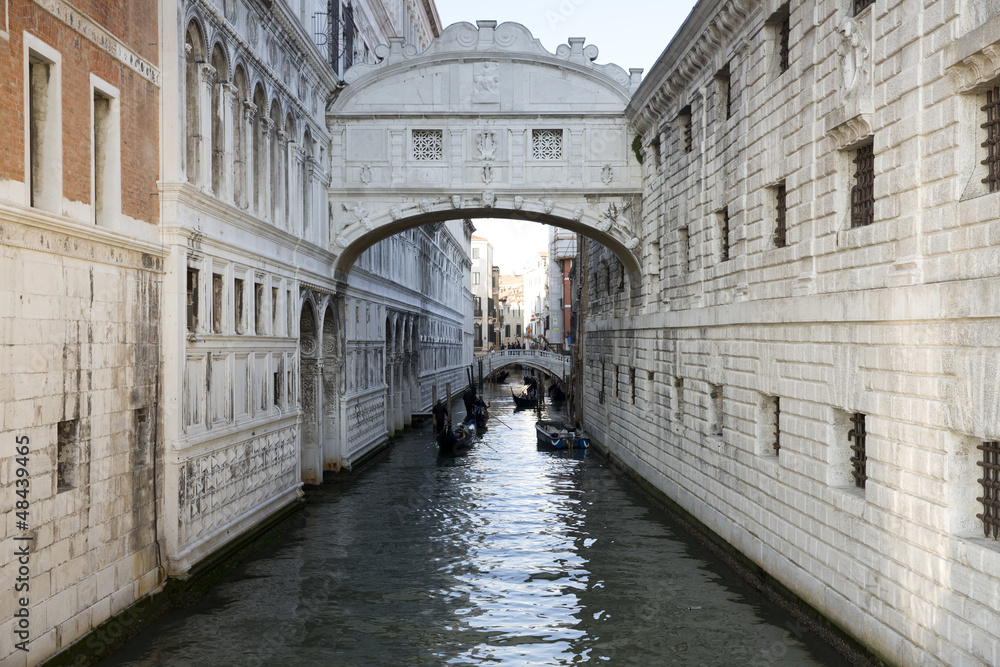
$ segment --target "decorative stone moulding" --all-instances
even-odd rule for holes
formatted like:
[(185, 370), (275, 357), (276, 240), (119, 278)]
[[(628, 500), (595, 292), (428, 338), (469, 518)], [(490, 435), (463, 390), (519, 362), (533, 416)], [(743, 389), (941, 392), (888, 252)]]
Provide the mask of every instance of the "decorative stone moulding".
[(431, 203), (429, 199), (422, 199), (418, 202), (418, 206), (421, 212), (426, 213), (430, 211), (431, 207)]
[(374, 228), (371, 219), (371, 211), (362, 203), (360, 202), (355, 205), (351, 206), (345, 203), (341, 203), (344, 211), (352, 213), (356, 222), (359, 222), (366, 230), (370, 231)]
[(402, 216), (402, 212), (399, 206), (391, 206), (389, 209), (389, 213), (392, 220), (399, 220)]
[(362, 183), (366, 185), (371, 183), (372, 181), (373, 174), (371, 166), (365, 163), (360, 169), (360, 179)]
[(427, 48), (419, 53), (415, 46), (398, 37), (390, 38), (388, 44), (375, 47), (375, 55), (380, 61), (374, 64), (360, 63), (353, 66), (344, 74), (344, 82), (350, 84), (371, 73), (415, 58), (430, 59), (446, 54), (453, 55), (462, 52), (485, 59), (475, 65), (472, 93), (475, 101), (488, 101), (499, 94), (502, 67), (493, 54), (502, 53), (517, 54), (518, 58), (547, 59), (554, 62), (563, 61), (592, 72), (616, 84), (631, 94), (639, 87), (641, 70), (628, 72), (614, 64), (594, 64), (600, 50), (594, 45), (584, 46), (585, 38), (570, 38), (567, 44), (560, 45), (554, 54), (545, 49), (526, 27), (518, 23), (508, 22), (497, 25), (496, 21), (478, 21), (476, 26), (466, 22), (459, 22), (447, 27)]
[(544, 213), (549, 214), (551, 213), (554, 207), (555, 203), (552, 199), (545, 199), (542, 201)]
[(870, 50), (865, 27), (852, 18), (848, 17), (841, 22), (837, 29), (840, 40), (838, 44), (838, 52), (840, 56), (841, 84), (841, 95), (845, 98), (863, 89), (865, 84), (870, 80), (870, 71), (871, 67)]
[(482, 203), (485, 208), (493, 208), (495, 204), (495, 193), (491, 191), (485, 191), (482, 195)]
[(865, 113), (839, 122), (837, 117), (827, 119), (828, 128), (826, 134), (834, 141), (836, 150), (844, 150), (862, 143), (873, 135), (872, 120), (872, 114)]
[(992, 44), (950, 66), (948, 70), (957, 93), (972, 93), (992, 82), (1000, 76), (1000, 44)]
[(601, 178), (602, 182), (606, 185), (610, 185), (614, 178), (614, 171), (612, 166), (610, 163), (606, 163), (603, 167), (601, 173)]
[(523, 206), (524, 202), (524, 197), (520, 195), (514, 196), (513, 205), (515, 210), (521, 210)]
[(451, 201), (453, 208), (458, 209), (462, 208), (462, 199), (460, 195), (451, 195)]

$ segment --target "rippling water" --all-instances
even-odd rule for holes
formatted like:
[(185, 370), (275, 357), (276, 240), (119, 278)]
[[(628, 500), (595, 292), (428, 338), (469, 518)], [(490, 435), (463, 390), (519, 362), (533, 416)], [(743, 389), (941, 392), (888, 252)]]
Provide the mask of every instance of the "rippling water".
[(247, 561), (196, 605), (165, 614), (104, 665), (569, 665), (589, 663), (616, 665), (796, 665), (843, 664), (835, 653), (737, 578), (595, 457), (537, 451), (533, 411), (514, 412), (506, 387), (492, 395), (494, 416), (482, 440), (463, 457), (438, 458), (429, 422), (397, 439), (390, 454), (349, 484), (324, 486), (279, 543)]

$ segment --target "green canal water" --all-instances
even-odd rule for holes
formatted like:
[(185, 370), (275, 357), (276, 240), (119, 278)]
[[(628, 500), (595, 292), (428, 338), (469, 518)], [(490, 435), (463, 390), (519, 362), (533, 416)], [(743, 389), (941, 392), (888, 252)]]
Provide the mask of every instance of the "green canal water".
[(595, 455), (539, 451), (536, 446), (533, 411), (515, 411), (507, 387), (488, 393), (494, 416), (480, 441), (463, 456), (439, 458), (429, 420), (397, 438), (388, 454), (348, 483), (323, 485), (277, 543), (254, 554), (194, 605), (169, 611), (118, 651), (105, 665), (346, 665), (434, 666), (441, 665), (838, 665), (847, 663), (808, 629), (757, 593)]

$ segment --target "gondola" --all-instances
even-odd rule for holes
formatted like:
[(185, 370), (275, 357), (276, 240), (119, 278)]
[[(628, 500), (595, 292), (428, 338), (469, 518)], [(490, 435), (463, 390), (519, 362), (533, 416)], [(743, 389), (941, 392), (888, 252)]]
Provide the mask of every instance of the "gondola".
[(534, 408), (538, 406), (538, 400), (537, 396), (534, 398), (530, 398), (522, 396), (518, 396), (514, 394), (513, 389), (511, 389), (511, 394), (517, 408)]
[(557, 421), (539, 420), (536, 424), (537, 443), (539, 447), (557, 449), (585, 449), (589, 447), (589, 440), (583, 432), (575, 430), (571, 427), (567, 428), (563, 422)]
[(555, 382), (548, 388), (549, 397), (554, 401), (561, 401), (565, 400), (566, 396), (565, 392), (562, 387), (562, 382)]
[(474, 410), (474, 417), (476, 426), (478, 431), (485, 430), (489, 416), (488, 407), (484, 405), (477, 405)]
[(439, 453), (444, 455), (453, 454), (461, 450), (467, 449), (472, 443), (476, 435), (477, 430), (475, 426), (471, 421), (458, 427), (453, 429), (449, 421), (445, 429), (437, 434), (437, 441), (439, 448)]

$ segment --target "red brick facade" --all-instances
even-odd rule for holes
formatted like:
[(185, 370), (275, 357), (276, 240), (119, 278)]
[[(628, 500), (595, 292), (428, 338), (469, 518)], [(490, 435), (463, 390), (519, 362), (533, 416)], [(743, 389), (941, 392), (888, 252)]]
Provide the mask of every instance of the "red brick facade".
[[(63, 198), (77, 202), (91, 204), (91, 140), (92, 130), (90, 74), (95, 75), (120, 90), (122, 215), (153, 223), (158, 221), (156, 186), (159, 172), (158, 137), (158, 87), (39, 4), (22, 0), (9, 0), (8, 11), (9, 39), (0, 39), (0, 125), (3, 137), (3, 149), (0, 153), (0, 181), (25, 181), (25, 129), (24, 90), (25, 54), (23, 33), (27, 32), (59, 52), (62, 59), (62, 120)], [(152, 65), (157, 66), (158, 27), (155, 3), (108, 0), (82, 0), (72, 6), (119, 39), (130, 50)], [(64, 3), (50, 0), (53, 6)]]

